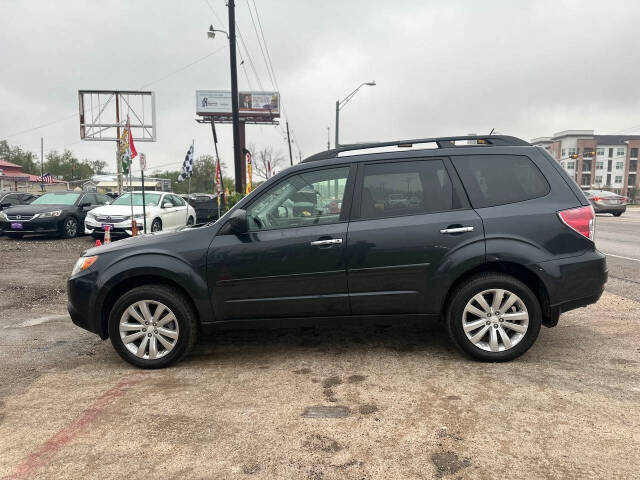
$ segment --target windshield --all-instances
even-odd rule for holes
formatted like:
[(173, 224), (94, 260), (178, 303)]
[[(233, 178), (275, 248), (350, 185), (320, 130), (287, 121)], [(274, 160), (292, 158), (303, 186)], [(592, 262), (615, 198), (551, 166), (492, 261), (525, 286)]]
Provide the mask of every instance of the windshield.
[(46, 193), (35, 200), (30, 204), (53, 205), (73, 205), (77, 200), (80, 194), (78, 193), (62, 192), (60, 193)]
[[(133, 206), (143, 206), (142, 193), (124, 193), (115, 200), (111, 205), (131, 205), (131, 197), (133, 194)], [(145, 206), (157, 206), (160, 200), (161, 194), (153, 193), (145, 193), (144, 197), (144, 202)]]

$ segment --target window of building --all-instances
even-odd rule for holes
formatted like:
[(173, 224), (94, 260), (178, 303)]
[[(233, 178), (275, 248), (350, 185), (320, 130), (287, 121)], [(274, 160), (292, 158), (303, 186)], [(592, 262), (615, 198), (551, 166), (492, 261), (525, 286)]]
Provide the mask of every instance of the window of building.
[(630, 149), (630, 157), (633, 158), (637, 158), (638, 156), (638, 148), (636, 147)]
[(615, 176), (614, 181), (614, 183), (622, 183), (622, 178), (624, 177), (620, 176)]
[(604, 156), (605, 153), (605, 149), (603, 148), (597, 148), (597, 156)]
[(624, 162), (620, 161), (616, 162), (615, 168), (617, 169), (617, 170), (625, 168), (624, 167)]
[(637, 172), (638, 162), (637, 158), (633, 160), (630, 160), (629, 167), (629, 171), (630, 173)]
[(583, 169), (582, 167), (583, 172), (590, 172), (591, 170), (592, 164), (592, 160), (590, 159), (584, 159), (583, 162)]
[(575, 162), (573, 161), (569, 161), (566, 163), (567, 167), (565, 167), (569, 170), (571, 170), (575, 169)]
[(566, 150), (567, 149), (563, 148), (561, 150), (561, 157), (564, 158), (566, 154)]
[(247, 210), (248, 225), (250, 231), (290, 228), (339, 223), (343, 197), (349, 171), (349, 166), (301, 173), (290, 177), (267, 189)]
[(537, 166), (527, 156), (505, 155), (469, 155), (451, 158), (463, 181), (474, 207), (478, 208), (517, 202), (544, 196), (549, 192), (549, 185)]
[(597, 161), (596, 164), (596, 170), (599, 170), (604, 169), (604, 162), (602, 161)]
[(637, 177), (635, 173), (633, 174), (629, 174), (628, 179), (628, 186), (635, 186), (636, 180)]
[(451, 210), (460, 207), (449, 176), (442, 160), (423, 160), (414, 162), (382, 163), (365, 165), (361, 201), (361, 218), (375, 218), (424, 214)]
[(596, 176), (595, 179), (595, 183), (599, 185), (603, 182), (602, 181), (603, 177), (601, 176)]
[(581, 185), (590, 185), (591, 183), (591, 174), (582, 174)]
[(609, 158), (613, 157), (613, 148), (609, 148), (608, 151), (608, 156)]
[(625, 148), (623, 147), (619, 148), (618, 147), (617, 150), (616, 154), (618, 157), (626, 155), (625, 154)]
[(572, 147), (568, 149), (568, 156), (577, 154), (577, 148), (573, 147)]
[(593, 147), (584, 147), (583, 150), (583, 157), (590, 157), (594, 156), (595, 153)]

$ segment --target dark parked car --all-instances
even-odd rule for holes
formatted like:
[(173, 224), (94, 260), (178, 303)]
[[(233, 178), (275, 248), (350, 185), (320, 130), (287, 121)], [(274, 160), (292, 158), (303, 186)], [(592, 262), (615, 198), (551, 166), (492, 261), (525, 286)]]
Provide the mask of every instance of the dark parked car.
[[(326, 320), (375, 319), (443, 319), (452, 341), (466, 353), (482, 361), (499, 362), (516, 358), (532, 347), (541, 326), (556, 326), (560, 313), (598, 301), (607, 280), (606, 259), (594, 246), (594, 211), (581, 190), (545, 150), (508, 135), (413, 140), (346, 146), (315, 155), (263, 183), (215, 223), (170, 234), (156, 234), (87, 250), (77, 263), (68, 282), (68, 307), (73, 323), (107, 338), (126, 361), (143, 368), (163, 367), (179, 359), (189, 351), (199, 331), (221, 325), (287, 321), (295, 325)], [(400, 205), (389, 196), (400, 194), (413, 200)], [(366, 153), (369, 147), (377, 147), (378, 153)], [(423, 148), (427, 142), (439, 148)], [(469, 138), (479, 144), (467, 145)]]
[(209, 194), (192, 194), (190, 195), (180, 195), (196, 210), (196, 224), (200, 224), (218, 220), (218, 209), (217, 196)]
[(15, 206), (0, 212), (0, 226), (8, 236), (16, 238), (26, 234), (54, 233), (67, 238), (73, 237), (83, 232), (86, 213), (93, 208), (109, 203), (109, 197), (98, 193), (88, 193), (69, 191), (46, 193), (36, 199), (29, 205)]
[[(0, 192), (0, 211), (7, 208), (17, 205), (25, 205), (30, 203), (37, 197), (29, 193), (19, 192)], [(1, 236), (4, 232), (0, 225), (0, 234)]]
[(627, 198), (609, 191), (599, 190), (585, 190), (585, 195), (590, 202), (594, 209), (595, 213), (610, 213), (617, 217), (622, 215), (626, 211), (627, 205)]

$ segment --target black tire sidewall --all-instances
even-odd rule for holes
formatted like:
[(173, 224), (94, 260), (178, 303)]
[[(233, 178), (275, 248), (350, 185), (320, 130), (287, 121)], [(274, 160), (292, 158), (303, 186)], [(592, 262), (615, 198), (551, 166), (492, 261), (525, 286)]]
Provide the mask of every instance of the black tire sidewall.
[(152, 222), (150, 229), (153, 234), (154, 231), (154, 227), (153, 229), (154, 224), (158, 224), (159, 226), (158, 230), (155, 231), (158, 232), (162, 230), (162, 221), (156, 218)]
[[(63, 237), (68, 238), (73, 238), (77, 236), (78, 234), (78, 221), (73, 217), (68, 217), (63, 221), (62, 226), (62, 233)], [(66, 226), (68, 222), (73, 221), (75, 223), (76, 227), (75, 235), (71, 236), (68, 235)]]
[[(148, 369), (163, 368), (181, 359), (188, 351), (194, 343), (197, 327), (194, 313), (184, 297), (178, 293), (164, 286), (154, 285), (138, 287), (126, 293), (116, 301), (111, 310), (108, 322), (109, 337), (114, 348), (123, 359), (136, 367)], [(138, 358), (126, 348), (120, 337), (119, 328), (119, 321), (126, 308), (139, 300), (152, 300), (160, 302), (167, 306), (175, 314), (179, 328), (179, 336), (177, 344), (170, 353), (157, 360), (147, 360)]]
[[(538, 336), (542, 320), (542, 314), (539, 302), (534, 293), (524, 284), (518, 280), (508, 275), (498, 274), (494, 275), (485, 275), (473, 278), (457, 290), (452, 297), (447, 314), (447, 328), (450, 336), (456, 345), (469, 355), (479, 360), (490, 362), (503, 362), (517, 358), (527, 351), (533, 344)], [(524, 337), (514, 348), (501, 352), (488, 352), (472, 344), (465, 334), (461, 321), (464, 309), (467, 303), (473, 296), (482, 291), (497, 288), (508, 290), (519, 296), (526, 306), (529, 316), (528, 329)]]

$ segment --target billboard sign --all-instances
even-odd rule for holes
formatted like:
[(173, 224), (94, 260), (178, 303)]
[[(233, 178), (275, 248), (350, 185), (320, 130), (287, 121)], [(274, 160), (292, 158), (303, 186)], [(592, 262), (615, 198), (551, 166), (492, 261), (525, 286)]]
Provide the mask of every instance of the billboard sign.
[[(252, 116), (259, 117), (263, 116), (272, 117), (279, 117), (280, 105), (279, 92), (257, 92), (243, 91), (238, 93), (239, 114), (245, 117)], [(222, 90), (196, 90), (196, 113), (199, 115), (231, 115), (232, 109), (231, 92)]]

